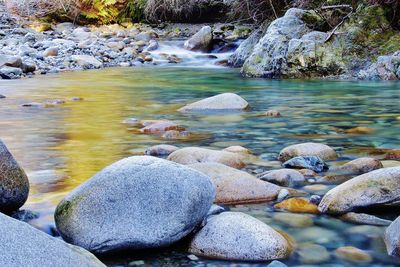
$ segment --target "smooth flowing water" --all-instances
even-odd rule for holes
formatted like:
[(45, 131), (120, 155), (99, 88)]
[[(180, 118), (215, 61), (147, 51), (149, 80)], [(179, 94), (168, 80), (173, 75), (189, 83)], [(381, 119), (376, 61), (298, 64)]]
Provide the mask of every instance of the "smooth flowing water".
[[(309, 141), (322, 142), (334, 147), (341, 155), (339, 161), (351, 159), (386, 149), (400, 148), (400, 83), (392, 82), (304, 81), (295, 80), (281, 81), (242, 78), (238, 71), (221, 68), (148, 67), (133, 69), (116, 68), (93, 71), (65, 73), (22, 80), (0, 81), (0, 93), (8, 97), (0, 100), (0, 135), (30, 177), (31, 189), (28, 203), (23, 207), (40, 213), (40, 217), (30, 223), (48, 232), (54, 227), (53, 214), (55, 207), (63, 196), (106, 166), (124, 157), (141, 154), (148, 146), (165, 143), (181, 146), (201, 146), (219, 149), (232, 145), (241, 145), (247, 147), (263, 160), (260, 165), (249, 167), (248, 172), (280, 168), (276, 158), (280, 150), (288, 145)], [(276, 215), (284, 213), (273, 211), (271, 204), (259, 204), (228, 207), (232, 210), (246, 212), (291, 235), (297, 242), (299, 248), (312, 244), (318, 244), (327, 248), (331, 256), (325, 263), (351, 266), (359, 265), (337, 258), (333, 252), (338, 247), (351, 245), (368, 251), (373, 257), (375, 266), (395, 266), (399, 261), (388, 257), (381, 237), (384, 228), (380, 227), (349, 224), (328, 216), (304, 215)], [(234, 92), (246, 99), (251, 105), (251, 111), (223, 114), (180, 114), (176, 110), (187, 103), (223, 92)], [(115, 259), (108, 259), (109, 264), (133, 265), (135, 260), (144, 260), (146, 265), (163, 266), (234, 266), (228, 262), (203, 259), (192, 261), (187, 258), (187, 254), (179, 248), (142, 254), (128, 255)], [(133, 117), (140, 120), (167, 119), (176, 121), (193, 134), (189, 139), (166, 140), (159, 136), (141, 134), (136, 126), (122, 123), (124, 119)], [(64, 104), (34, 107), (21, 107), (26, 102), (45, 102), (56, 99), (64, 99)], [(281, 110), (282, 117), (270, 118), (262, 115), (268, 108)], [(284, 262), (292, 266), (305, 262), (295, 253)], [(324, 194), (330, 186), (319, 186), (313, 193)], [(248, 266), (252, 264), (235, 263), (235, 266)]]

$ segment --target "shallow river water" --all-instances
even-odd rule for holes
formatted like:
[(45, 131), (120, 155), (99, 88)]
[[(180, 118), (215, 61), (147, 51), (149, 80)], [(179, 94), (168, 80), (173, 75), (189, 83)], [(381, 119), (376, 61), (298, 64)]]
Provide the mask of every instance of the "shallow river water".
[[(339, 162), (366, 155), (379, 155), (379, 149), (400, 149), (400, 83), (390, 82), (308, 81), (273, 81), (257, 79), (243, 79), (237, 71), (221, 68), (206, 69), (202, 68), (162, 67), (135, 69), (118, 68), (93, 71), (64, 73), (21, 80), (0, 81), (0, 94), (8, 97), (0, 100), (0, 136), (26, 171), (30, 179), (31, 187), (30, 197), (24, 208), (39, 212), (41, 216), (30, 224), (51, 233), (54, 223), (53, 216), (54, 208), (63, 196), (104, 167), (124, 157), (142, 154), (145, 148), (155, 144), (167, 143), (179, 146), (201, 146), (213, 148), (224, 148), (231, 145), (241, 145), (247, 147), (262, 160), (259, 165), (248, 168), (250, 172), (280, 168), (276, 158), (280, 150), (289, 145), (309, 141), (326, 143), (336, 149), (341, 155)], [(389, 266), (400, 265), (398, 260), (387, 257), (381, 236), (384, 228), (380, 227), (349, 224), (327, 216), (305, 215), (281, 215), (268, 204), (228, 207), (232, 210), (244, 211), (287, 233), (296, 240), (299, 249), (313, 243), (323, 246), (331, 253), (325, 261), (325, 266), (356, 266), (360, 265), (336, 257), (334, 251), (338, 247), (351, 245), (368, 251), (374, 259), (374, 263), (363, 264), (367, 266)], [(251, 266), (247, 264), (202, 259), (191, 261), (179, 246), (172, 249), (133, 254), (105, 260), (111, 265), (133, 265), (143, 260), (146, 265), (161, 266)], [(218, 114), (181, 114), (175, 111), (184, 104), (223, 92), (234, 92), (246, 99), (251, 105), (251, 110), (240, 113)], [(140, 134), (137, 127), (122, 123), (124, 119), (133, 117), (140, 120), (169, 119), (176, 121), (194, 135), (187, 140), (163, 140), (160, 136)], [(44, 102), (56, 99), (66, 100), (64, 104), (45, 107), (21, 107), (26, 102)], [(291, 266), (305, 264), (299, 254), (295, 252), (285, 263)], [(269, 118), (261, 115), (268, 109), (279, 109), (283, 117)], [(324, 194), (330, 186), (320, 186), (316, 194)]]

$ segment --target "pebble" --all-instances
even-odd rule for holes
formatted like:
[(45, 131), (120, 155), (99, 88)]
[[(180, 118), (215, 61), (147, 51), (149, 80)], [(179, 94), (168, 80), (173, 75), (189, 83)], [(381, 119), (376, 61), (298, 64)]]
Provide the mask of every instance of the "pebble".
[(364, 251), (355, 247), (347, 246), (345, 247), (341, 247), (335, 250), (335, 255), (340, 258), (345, 260), (348, 261), (356, 263), (368, 263), (372, 262), (372, 259), (371, 255)]
[(330, 255), (327, 249), (324, 247), (320, 245), (312, 244), (303, 244), (299, 246), (299, 251), (298, 249), (297, 254), (299, 255), (299, 259), (302, 263), (309, 264), (316, 264), (326, 262), (330, 260)]
[(278, 222), (285, 224), (292, 227), (299, 228), (305, 228), (313, 225), (313, 220), (311, 216), (310, 215), (300, 214), (296, 214), (281, 212), (279, 212), (274, 214), (273, 219)]

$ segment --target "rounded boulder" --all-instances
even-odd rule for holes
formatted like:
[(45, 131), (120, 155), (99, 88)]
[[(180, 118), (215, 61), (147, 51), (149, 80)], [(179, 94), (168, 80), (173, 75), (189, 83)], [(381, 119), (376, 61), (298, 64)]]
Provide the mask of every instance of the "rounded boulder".
[(68, 242), (96, 253), (103, 253), (129, 249), (141, 249), (162, 247), (172, 244), (189, 234), (206, 217), (215, 197), (215, 190), (210, 180), (206, 175), (182, 165), (154, 157), (144, 156), (136, 156), (121, 160), (107, 167), (69, 194), (58, 206), (55, 213), (55, 219), (57, 227), (62, 237)]

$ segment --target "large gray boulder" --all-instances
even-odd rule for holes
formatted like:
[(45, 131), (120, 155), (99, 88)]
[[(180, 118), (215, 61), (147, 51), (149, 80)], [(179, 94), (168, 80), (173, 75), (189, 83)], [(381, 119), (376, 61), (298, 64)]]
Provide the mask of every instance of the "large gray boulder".
[(369, 68), (360, 71), (358, 75), (359, 78), (369, 80), (396, 80), (400, 79), (400, 50), (391, 55), (379, 56), (376, 62), (370, 65)]
[(277, 19), (270, 24), (264, 36), (261, 38), (252, 51), (251, 55), (247, 58), (243, 65), (242, 72), (245, 76), (271, 78), (285, 78), (323, 76), (340, 74), (344, 71), (345, 67), (343, 60), (343, 46), (340, 41), (334, 40), (327, 42), (328, 37), (327, 33), (312, 30), (317, 25), (321, 23), (321, 17), (313, 11), (290, 8), (283, 17)]
[(188, 40), (184, 43), (184, 48), (188, 50), (201, 51), (207, 52), (210, 49), (213, 37), (212, 32), (212, 30), (210, 26), (204, 26), (194, 35)]
[(224, 94), (219, 94), (187, 105), (179, 109), (178, 111), (182, 112), (205, 111), (219, 111), (240, 110), (244, 110), (250, 107), (249, 106), (248, 102), (238, 95), (233, 93), (222, 93)]
[(228, 64), (233, 67), (236, 68), (242, 67), (247, 58), (252, 54), (254, 48), (259, 41), (264, 35), (267, 29), (268, 24), (264, 23), (264, 24), (260, 26), (260, 28), (254, 31), (246, 40), (242, 42), (236, 50), (230, 57), (228, 61)]
[(141, 249), (163, 247), (172, 244), (189, 234), (206, 216), (213, 202), (215, 195), (215, 190), (209, 178), (202, 173), (176, 163), (153, 157), (145, 156), (138, 156), (121, 160), (107, 167), (69, 194), (58, 206), (55, 213), (55, 219), (57, 227), (64, 240), (96, 253), (103, 253), (126, 249)]
[(389, 255), (394, 256), (400, 256), (400, 217), (398, 217), (395, 221), (391, 223), (385, 232), (384, 239), (387, 249)]
[(0, 139), (0, 212), (9, 212), (17, 210), (24, 204), (28, 197), (29, 191), (29, 182), (27, 177), (23, 169), (19, 165), (8, 150), (4, 144)]
[(195, 163), (188, 166), (201, 172), (210, 177), (211, 180), (216, 188), (216, 194), (215, 203), (224, 204), (232, 204), (255, 203), (270, 201), (276, 200), (281, 188), (274, 184), (260, 180), (246, 172), (235, 169), (219, 163)]
[(87, 251), (79, 247), (68, 244), (61, 240), (50, 236), (40, 231), (25, 223), (6, 216), (0, 213), (0, 249), (2, 252), (0, 255), (0, 266), (15, 267), (28, 266), (32, 267), (51, 266), (83, 266), (88, 267), (105, 266), (97, 258)]
[(254, 261), (265, 261), (284, 258), (288, 257), (291, 251), (291, 248), (288, 242), (281, 234), (262, 222), (246, 214), (237, 212), (224, 212), (218, 215), (208, 218), (206, 224), (194, 237), (190, 244), (189, 251), (196, 255), (227, 260)]
[(323, 213), (339, 214), (348, 212), (359, 208), (387, 204), (393, 204), (399, 200), (400, 192), (400, 167), (394, 167), (390, 168), (383, 168), (358, 176), (330, 190), (322, 199), (319, 205), (319, 210)]
[(282, 72), (282, 68), (284, 68), (286, 54), (288, 49), (289, 41), (294, 38), (298, 39), (302, 36), (310, 31), (305, 22), (301, 18), (305, 11), (297, 9), (289, 9), (284, 16), (273, 21), (268, 28), (265, 35), (260, 40), (255, 47), (252, 54), (248, 57), (243, 66), (242, 71), (246, 76), (272, 78), (279, 78)]

